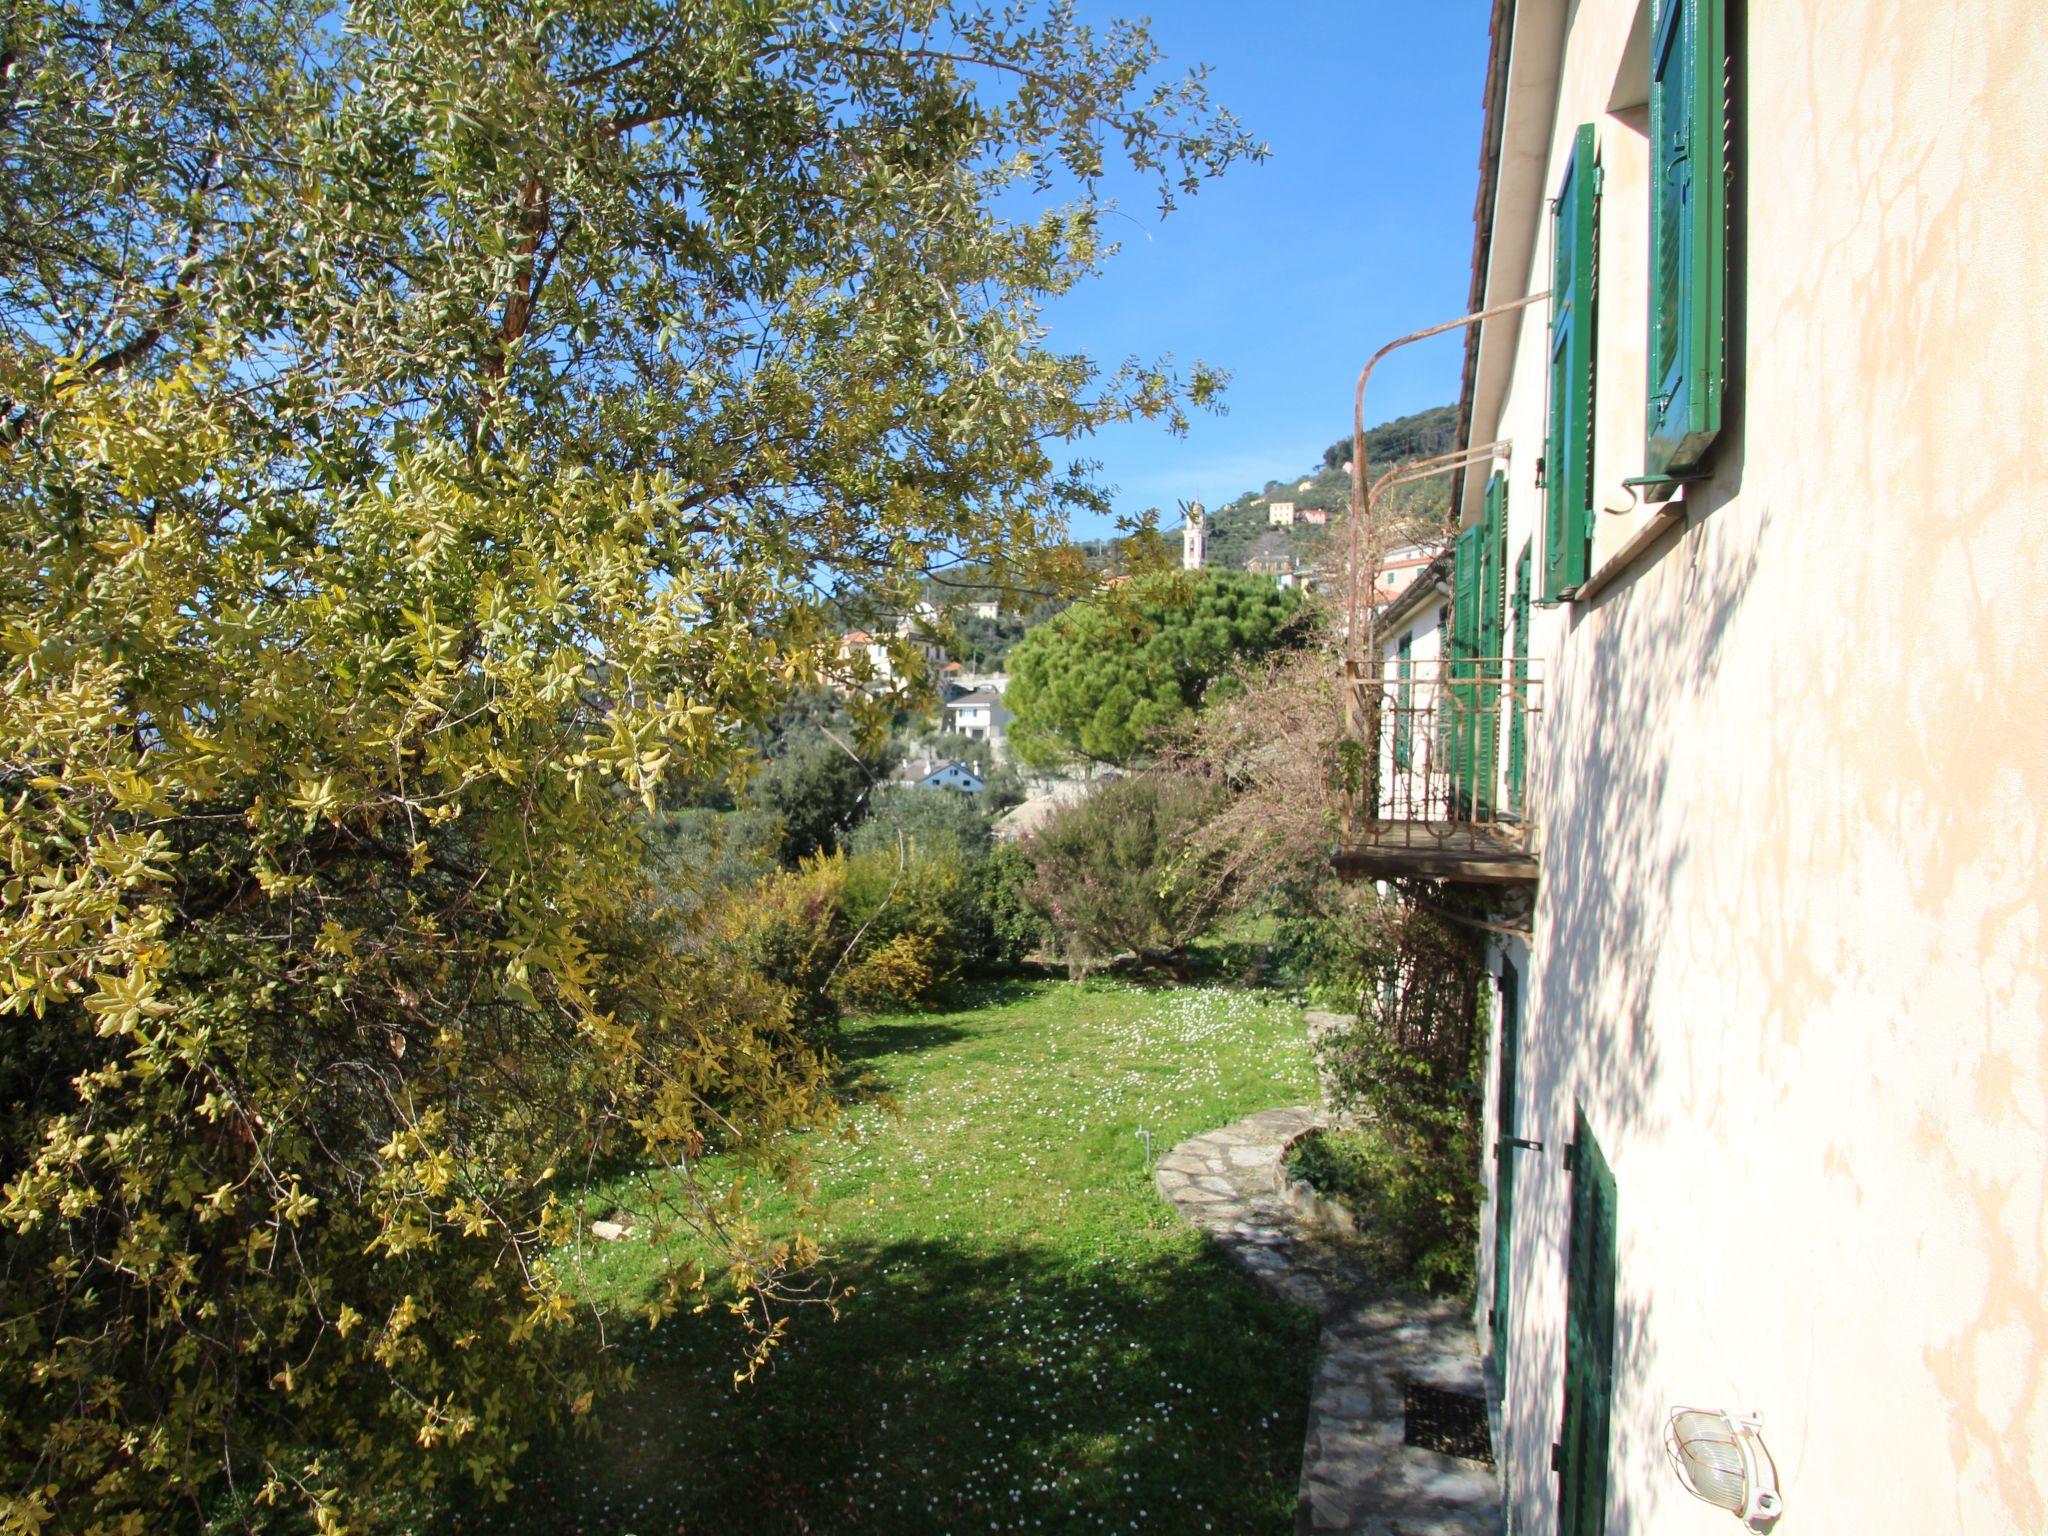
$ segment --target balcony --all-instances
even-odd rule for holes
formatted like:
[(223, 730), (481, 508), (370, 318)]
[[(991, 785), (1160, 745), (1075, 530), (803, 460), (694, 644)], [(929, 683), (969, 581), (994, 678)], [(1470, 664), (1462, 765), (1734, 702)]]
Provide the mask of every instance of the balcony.
[(1501, 656), (1386, 660), (1379, 674), (1352, 675), (1347, 703), (1351, 766), (1357, 782), (1349, 820), (1332, 861), (1339, 876), (1367, 879), (1427, 878), (1466, 883), (1528, 883), (1537, 879), (1536, 830), (1528, 771), (1541, 694), (1529, 661)]

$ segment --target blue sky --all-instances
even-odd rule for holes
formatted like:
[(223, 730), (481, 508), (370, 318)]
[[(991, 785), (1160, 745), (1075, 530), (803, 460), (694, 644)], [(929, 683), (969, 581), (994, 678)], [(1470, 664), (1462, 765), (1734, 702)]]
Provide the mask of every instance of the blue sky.
[[(1122, 428), (1074, 446), (1100, 462), (1121, 514), (1157, 506), (1171, 527), (1179, 499), (1194, 497), (1214, 506), (1273, 477), (1307, 470), (1349, 426), (1350, 388), (1366, 357), (1387, 339), (1461, 313), (1467, 294), (1489, 7), (1481, 0), (1083, 0), (1090, 19), (1150, 13), (1155, 37), (1175, 64), (1209, 63), (1212, 93), (1270, 146), (1270, 158), (1210, 184), (1163, 223), (1142, 195), (1126, 200), (1129, 217), (1109, 220), (1123, 247), (1106, 274), (1051, 310), (1052, 345), (1114, 361), (1132, 354), (1202, 360), (1232, 373), (1224, 414), (1199, 416), (1181, 441), (1154, 427)], [(1456, 398), (1462, 354), (1454, 336), (1397, 355), (1378, 369), (1366, 404), (1369, 424)], [(1076, 527), (1082, 537), (1107, 527)]]

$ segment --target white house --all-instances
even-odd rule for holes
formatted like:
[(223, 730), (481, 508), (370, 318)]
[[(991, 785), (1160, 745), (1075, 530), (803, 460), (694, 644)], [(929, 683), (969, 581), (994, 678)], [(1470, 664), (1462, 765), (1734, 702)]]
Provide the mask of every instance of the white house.
[[(1510, 1529), (1577, 1536), (1848, 1536), (2007, 1536), (2048, 1531), (2048, 675), (2037, 617), (2048, 610), (2048, 470), (2036, 438), (2047, 385), (2048, 31), (2038, 2), (1758, 4), (1718, 0), (1494, 0), (1471, 287), (1460, 422), (1463, 446), (1510, 445), (1457, 487), (1451, 644), (1476, 724), (1423, 840), (1371, 805), (1339, 864), (1360, 878), (1449, 881), (1494, 894), (1478, 1296)], [(1504, 678), (1527, 666), (1528, 708), (1510, 708)], [(1391, 731), (1399, 710), (1354, 712)], [(1380, 706), (1401, 685), (1374, 668)]]
[(949, 790), (970, 795), (982, 793), (986, 786), (978, 761), (972, 765), (946, 759), (920, 759), (907, 762), (897, 769), (892, 778), (903, 784), (919, 788)]
[(945, 702), (943, 732), (985, 742), (998, 751), (1005, 738), (1006, 728), (1013, 715), (1003, 704), (1001, 691), (984, 686), (962, 694)]
[(940, 619), (936, 609), (922, 602), (911, 611), (897, 616), (891, 627), (894, 636), (859, 630), (847, 631), (841, 638), (839, 653), (842, 659), (867, 661), (875, 684), (887, 686), (904, 679), (905, 674), (897, 659), (899, 653), (921, 657), (928, 678), (940, 677), (948, 662), (943, 648), (932, 636)]
[(1296, 521), (1296, 503), (1289, 501), (1276, 501), (1269, 504), (1269, 526), (1293, 526)]

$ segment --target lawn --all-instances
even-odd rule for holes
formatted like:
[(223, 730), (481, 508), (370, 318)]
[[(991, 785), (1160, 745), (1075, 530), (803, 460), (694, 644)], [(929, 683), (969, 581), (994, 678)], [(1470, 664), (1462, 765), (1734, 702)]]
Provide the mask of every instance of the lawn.
[[(1267, 1299), (1177, 1221), (1152, 1189), (1147, 1162), (1182, 1138), (1256, 1110), (1311, 1098), (1313, 1076), (1299, 1012), (1266, 992), (1217, 988), (1148, 991), (1111, 982), (991, 986), (962, 1011), (876, 1019), (851, 1025), (844, 1055), (856, 1106), (836, 1134), (814, 1138), (810, 1229), (824, 1238), (834, 1276), (855, 1290), (837, 1320), (808, 1308), (771, 1367), (748, 1386), (731, 1385), (737, 1345), (713, 1312), (634, 1338), (635, 1385), (605, 1410), (600, 1435), (539, 1452), (512, 1508), (473, 1512), (462, 1529), (591, 1535), (1085, 1531), (1280, 1533), (1291, 1528), (1314, 1336), (1312, 1318)], [(649, 1243), (635, 1239), (592, 1249), (585, 1282), (590, 1295), (628, 1302), (653, 1266)]]

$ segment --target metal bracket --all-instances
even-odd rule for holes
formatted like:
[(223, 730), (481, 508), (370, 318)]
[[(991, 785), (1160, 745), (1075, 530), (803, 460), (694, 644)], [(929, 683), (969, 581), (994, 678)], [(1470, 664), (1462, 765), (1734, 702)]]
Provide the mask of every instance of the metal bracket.
[(1497, 1143), (1525, 1150), (1541, 1152), (1545, 1149), (1545, 1145), (1542, 1141), (1510, 1136), (1499, 1138)]
[[(1650, 475), (1628, 478), (1621, 484), (1634, 495), (1639, 487), (1663, 489), (1703, 482), (1712, 478), (1711, 474), (1703, 472), (1694, 472), (1679, 474)], [(1657, 499), (1668, 502), (1669, 497), (1665, 496)], [(1653, 498), (1645, 496), (1646, 501)]]
[(1566, 1171), (1571, 1172), (1576, 1171), (1578, 1160), (1579, 1144), (1575, 1141), (1565, 1147), (1563, 1155), (1563, 1165)]

